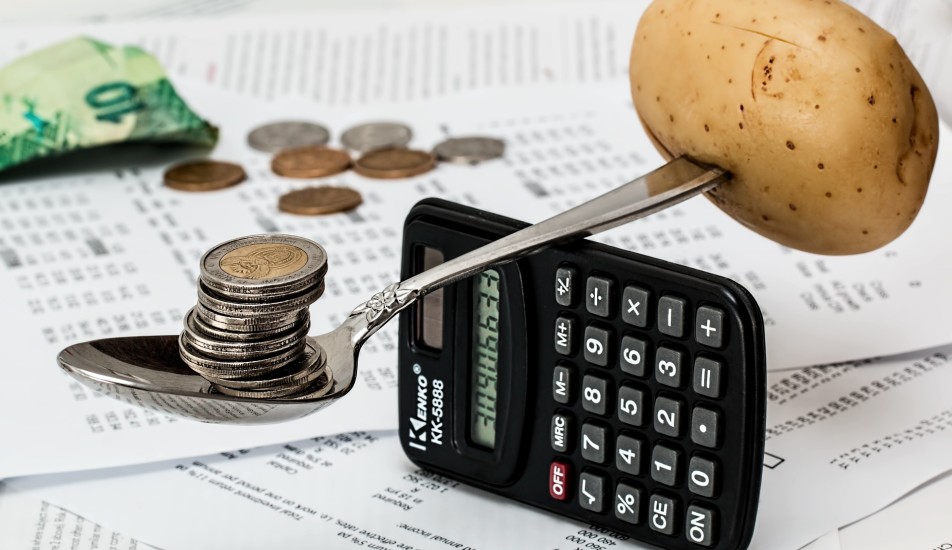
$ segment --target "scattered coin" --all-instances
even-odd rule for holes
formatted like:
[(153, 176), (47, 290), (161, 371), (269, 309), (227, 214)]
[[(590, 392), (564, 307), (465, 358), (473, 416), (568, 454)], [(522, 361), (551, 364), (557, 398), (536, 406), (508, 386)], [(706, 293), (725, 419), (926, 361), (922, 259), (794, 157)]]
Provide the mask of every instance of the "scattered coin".
[(481, 162), (501, 157), (505, 151), (505, 142), (499, 139), (477, 136), (468, 136), (448, 139), (438, 144), (434, 149), (434, 154), (441, 160), (456, 163), (474, 165)]
[(276, 154), (271, 163), (272, 170), (279, 175), (294, 178), (318, 178), (333, 175), (347, 170), (352, 162), (349, 154), (344, 150), (315, 146), (284, 150)]
[(226, 162), (206, 160), (184, 162), (172, 167), (164, 172), (164, 182), (166, 186), (177, 190), (195, 192), (202, 192), (223, 189), (238, 184), (247, 177), (242, 167), (236, 164)]
[(281, 211), (301, 215), (321, 215), (337, 213), (355, 208), (362, 203), (362, 195), (357, 191), (348, 187), (326, 186), (306, 188), (289, 192), (281, 196), (278, 203), (278, 207)]
[(411, 177), (427, 172), (435, 166), (436, 159), (433, 154), (424, 151), (405, 149), (385, 149), (370, 152), (365, 154), (355, 163), (354, 170), (358, 173), (367, 177), (379, 179), (391, 179)]
[(268, 153), (276, 153), (283, 150), (308, 146), (321, 146), (328, 143), (330, 135), (327, 128), (318, 124), (302, 121), (281, 121), (263, 125), (255, 129), (248, 134), (247, 139), (248, 145), (257, 150)]
[(341, 136), (341, 142), (348, 149), (362, 153), (380, 149), (399, 148), (405, 147), (410, 141), (412, 137), (412, 130), (404, 124), (389, 122), (373, 122), (352, 127), (344, 132)]

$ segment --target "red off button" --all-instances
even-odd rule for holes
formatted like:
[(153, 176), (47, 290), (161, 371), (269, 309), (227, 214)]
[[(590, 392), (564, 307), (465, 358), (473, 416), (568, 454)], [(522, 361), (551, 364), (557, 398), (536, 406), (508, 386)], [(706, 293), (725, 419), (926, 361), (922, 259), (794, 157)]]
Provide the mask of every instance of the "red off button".
[(569, 476), (569, 465), (560, 461), (553, 461), (550, 466), (549, 481), (549, 488), (550, 496), (556, 500), (563, 501), (567, 499), (569, 490), (568, 484)]

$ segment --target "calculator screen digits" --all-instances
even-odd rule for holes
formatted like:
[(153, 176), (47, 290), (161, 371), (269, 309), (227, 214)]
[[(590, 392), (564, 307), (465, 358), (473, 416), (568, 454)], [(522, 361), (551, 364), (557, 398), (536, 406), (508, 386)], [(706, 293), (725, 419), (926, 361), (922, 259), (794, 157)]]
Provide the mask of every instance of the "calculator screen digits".
[(471, 385), (471, 411), (470, 436), (473, 442), (486, 448), (493, 449), (495, 442), (495, 432), (498, 371), (499, 332), (500, 273), (494, 269), (488, 269), (475, 279), (473, 298), (474, 331)]

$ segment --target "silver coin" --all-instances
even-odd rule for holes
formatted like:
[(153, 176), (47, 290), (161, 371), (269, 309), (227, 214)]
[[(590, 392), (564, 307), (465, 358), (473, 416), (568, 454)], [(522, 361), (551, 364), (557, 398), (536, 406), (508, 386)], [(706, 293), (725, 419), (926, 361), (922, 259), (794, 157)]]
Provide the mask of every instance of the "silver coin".
[(316, 380), (312, 385), (301, 392), (287, 397), (287, 399), (294, 400), (304, 400), (322, 397), (328, 393), (333, 389), (334, 385), (333, 371), (329, 369), (325, 369), (321, 377)]
[(280, 371), (261, 377), (243, 380), (217, 380), (213, 381), (221, 392), (230, 395), (237, 391), (281, 390), (286, 389), (292, 390), (287, 395), (304, 390), (324, 374), (326, 367), (325, 357), (320, 351), (316, 352), (313, 348), (309, 348), (304, 358)]
[(194, 348), (183, 333), (179, 338), (179, 352), (182, 359), (191, 369), (206, 378), (215, 378), (228, 380), (248, 378), (265, 374), (282, 368), (300, 358), (304, 352), (304, 347), (296, 348), (271, 356), (258, 359), (243, 361), (214, 359)]
[(255, 296), (280, 296), (300, 291), (310, 287), (322, 280), (327, 270), (327, 256), (325, 250), (318, 244), (310, 240), (296, 236), (275, 234), (271, 235), (257, 235), (235, 239), (218, 245), (209, 250), (201, 259), (201, 280), (210, 288), (240, 301), (253, 301)]
[(341, 142), (348, 149), (363, 153), (380, 149), (395, 148), (403, 148), (412, 140), (412, 131), (407, 125), (391, 122), (372, 122), (351, 127), (341, 135)]
[(308, 319), (296, 326), (292, 326), (293, 330), (281, 333), (271, 338), (247, 342), (241, 342), (223, 341), (207, 337), (199, 332), (195, 327), (194, 316), (189, 315), (186, 319), (185, 339), (197, 350), (210, 357), (227, 360), (247, 360), (264, 357), (282, 352), (292, 348), (297, 345), (303, 346), (304, 340), (310, 327), (310, 323)]
[(308, 315), (308, 309), (303, 309), (285, 314), (273, 316), (235, 317), (220, 314), (208, 309), (200, 303), (193, 308), (201, 321), (210, 326), (222, 330), (256, 335), (271, 330), (279, 331), (286, 329)]
[(248, 145), (257, 150), (268, 153), (275, 153), (287, 149), (308, 146), (321, 146), (328, 143), (330, 134), (327, 128), (319, 124), (302, 121), (281, 121), (263, 125), (250, 132), (247, 137)]
[(455, 163), (474, 165), (484, 161), (495, 159), (503, 156), (505, 152), (505, 142), (495, 138), (474, 136), (447, 139), (436, 146), (433, 151), (440, 160)]
[(279, 388), (272, 388), (256, 390), (239, 390), (229, 388), (220, 384), (213, 384), (214, 390), (227, 396), (235, 397), (257, 399), (270, 399), (286, 397), (294, 394), (300, 392), (300, 388), (295, 386)]
[(187, 312), (184, 322), (186, 329), (211, 339), (220, 341), (237, 343), (258, 341), (275, 337), (290, 331), (304, 319), (304, 315), (299, 316), (289, 324), (283, 324), (275, 328), (261, 328), (256, 326), (254, 331), (238, 331), (231, 329), (214, 326), (207, 322), (197, 311), (198, 305)]
[(213, 291), (205, 286), (203, 282), (199, 282), (198, 302), (206, 308), (212, 311), (229, 317), (250, 318), (261, 316), (272, 317), (286, 314), (307, 308), (323, 295), (325, 287), (322, 280), (319, 285), (302, 293), (279, 301), (255, 303), (239, 302), (215, 295)]

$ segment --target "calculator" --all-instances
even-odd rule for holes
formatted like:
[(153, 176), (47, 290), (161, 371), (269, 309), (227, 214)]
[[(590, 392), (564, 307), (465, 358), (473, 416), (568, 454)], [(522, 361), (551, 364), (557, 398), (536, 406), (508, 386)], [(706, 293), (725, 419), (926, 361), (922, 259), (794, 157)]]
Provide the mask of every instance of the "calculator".
[[(665, 549), (745, 549), (750, 543), (758, 506), (765, 442), (765, 352), (763, 318), (754, 299), (740, 284), (722, 277), (587, 240), (580, 240), (543, 250), (515, 262), (499, 265), (425, 296), (399, 319), (399, 436), (407, 456), (419, 466), (497, 494)], [(402, 252), (403, 280), (525, 227), (525, 223), (443, 200), (427, 199), (415, 205), (406, 219)]]

